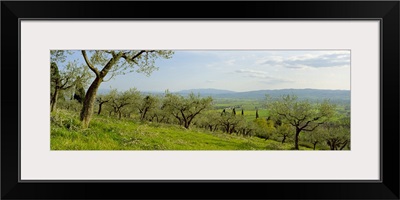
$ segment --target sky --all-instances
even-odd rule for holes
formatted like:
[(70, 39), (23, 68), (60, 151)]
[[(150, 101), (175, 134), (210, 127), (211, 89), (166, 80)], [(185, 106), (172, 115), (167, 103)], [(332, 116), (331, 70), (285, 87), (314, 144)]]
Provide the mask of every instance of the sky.
[[(158, 69), (149, 76), (134, 72), (123, 75), (119, 75), (107, 82), (101, 84), (100, 89), (117, 89), (123, 91), (132, 88), (136, 88), (141, 91), (163, 92), (167, 89), (172, 92), (191, 89), (198, 89), (209, 88), (229, 90), (238, 92), (258, 90), (277, 89), (286, 89), (290, 88), (299, 89), (309, 88), (318, 89), (350, 90), (350, 50), (334, 50), (336, 51), (324, 50), (313, 51), (295, 50), (291, 51), (287, 50), (228, 50), (179, 50), (175, 51), (171, 59), (157, 59), (155, 64)], [(66, 60), (75, 60), (79, 63), (85, 64), (80, 51), (77, 51)]]

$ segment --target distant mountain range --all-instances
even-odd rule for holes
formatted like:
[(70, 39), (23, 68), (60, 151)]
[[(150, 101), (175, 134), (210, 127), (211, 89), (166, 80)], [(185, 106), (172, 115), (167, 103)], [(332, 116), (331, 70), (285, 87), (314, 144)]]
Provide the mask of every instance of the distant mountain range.
[[(205, 89), (196, 89), (184, 90), (177, 92), (171, 92), (185, 96), (193, 92), (194, 94), (202, 96), (209, 96), (220, 99), (223, 98), (246, 99), (257, 99), (261, 100), (266, 98), (266, 95), (268, 95), (273, 99), (279, 98), (284, 95), (296, 95), (300, 99), (308, 99), (312, 101), (320, 101), (325, 99), (329, 99), (333, 102), (350, 103), (350, 90), (334, 90), (312, 89), (288, 89), (266, 90), (259, 90), (242, 92), (238, 92), (227, 90), (207, 88)], [(163, 94), (163, 92), (143, 92), (150, 94)], [(99, 93), (104, 94), (108, 91), (103, 89), (104, 90), (99, 90)]]
[(176, 93), (183, 94), (188, 94), (192, 92), (195, 94), (208, 95), (212, 95), (225, 94), (229, 94), (238, 93), (233, 91), (228, 90), (224, 90), (218, 89), (206, 88), (208, 89), (197, 89), (183, 90)]
[(241, 92), (236, 92), (227, 90), (211, 89), (194, 89), (190, 90), (186, 90), (175, 92), (182, 95), (186, 95), (192, 92), (195, 94), (199, 94), (202, 96), (210, 96), (214, 98), (224, 98), (247, 99), (265, 99), (267, 94), (273, 99), (279, 98), (284, 95), (296, 95), (300, 99), (308, 99), (312, 101), (318, 101), (326, 99), (329, 99), (334, 102), (343, 102), (350, 103), (350, 90), (332, 90), (310, 89), (289, 89), (267, 90), (261, 90)]

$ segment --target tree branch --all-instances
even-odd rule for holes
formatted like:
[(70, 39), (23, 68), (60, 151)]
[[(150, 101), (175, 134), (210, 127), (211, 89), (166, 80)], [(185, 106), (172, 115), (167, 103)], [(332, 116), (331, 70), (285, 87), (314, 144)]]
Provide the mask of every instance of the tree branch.
[(115, 51), (109, 50), (104, 50), (104, 52), (112, 55), (112, 56), (116, 56)]
[[(319, 122), (321, 123), (317, 123), (317, 125), (311, 129), (306, 129), (304, 128), (301, 130), (306, 131), (314, 131), (318, 126), (323, 124), (325, 122)], [(304, 126), (303, 125), (303, 127), (304, 127)]]
[[(64, 81), (65, 81), (64, 84), (63, 83), (60, 87), (60, 89), (62, 89), (68, 84), (70, 77), (66, 77)], [(62, 80), (61, 79), (61, 81), (62, 81)]]
[(91, 64), (87, 57), (86, 51), (84, 50), (82, 50), (82, 54), (86, 63), (90, 70), (91, 69), (96, 75), (97, 76), (99, 76), (100, 75), (98, 70)]
[(124, 53), (122, 56), (125, 60), (134, 62), (136, 65), (137, 63), (135, 59), (144, 53), (148, 53), (155, 52), (155, 50), (142, 50), (136, 54), (131, 58), (128, 57), (127, 53)]
[(104, 80), (101, 82), (107, 82), (111, 80), (111, 79), (115, 77), (115, 74), (112, 74), (110, 78), (108, 80)]
[[(301, 129), (302, 129), (308, 126), (309, 123), (312, 122), (319, 120), (321, 117), (316, 117), (311, 120), (307, 121), (305, 125), (300, 128)], [(325, 122), (321, 122), (319, 123), (318, 124), (318, 125), (322, 124)]]
[(345, 140), (342, 145), (342, 147), (340, 147), (340, 150), (343, 150), (346, 145), (347, 145), (348, 141), (349, 140)]
[(100, 77), (104, 78), (112, 67), (113, 67), (116, 62), (118, 62), (118, 61), (121, 57), (122, 55), (123, 57), (123, 53), (121, 52), (117, 53), (119, 54), (113, 55), (113, 56), (107, 63), (103, 69), (102, 69), (100, 73)]
[(74, 86), (74, 84), (68, 86), (67, 87), (59, 88), (61, 90), (66, 90)]

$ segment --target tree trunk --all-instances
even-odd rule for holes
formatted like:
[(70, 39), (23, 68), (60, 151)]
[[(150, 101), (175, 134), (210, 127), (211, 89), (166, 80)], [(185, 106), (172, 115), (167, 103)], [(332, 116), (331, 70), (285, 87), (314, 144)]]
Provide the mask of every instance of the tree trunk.
[(215, 132), (217, 128), (217, 124), (216, 126), (215, 124), (213, 132)]
[(330, 150), (335, 150), (335, 146), (334, 142), (331, 142), (330, 146)]
[(187, 119), (184, 119), (184, 127), (187, 129), (189, 129), (190, 123)]
[(313, 150), (316, 150), (316, 146), (318, 142), (315, 142), (313, 143), (314, 147), (313, 145)]
[(59, 90), (56, 88), (58, 87), (56, 87), (53, 95), (51, 101), (51, 111), (52, 113), (54, 109), (55, 110), (58, 97)]
[(118, 118), (121, 119), (122, 115), (121, 111), (119, 109), (118, 111)]
[(102, 107), (103, 103), (100, 103), (99, 106), (98, 113), (96, 114), (100, 115), (102, 110)]
[(225, 129), (228, 134), (230, 129), (230, 124), (226, 124), (225, 127), (226, 125)]
[(143, 111), (141, 117), (142, 122), (144, 119), (145, 119), (147, 111), (148, 111), (148, 110), (147, 106)]
[(96, 97), (97, 91), (102, 81), (102, 79), (98, 77), (96, 77), (92, 84), (90, 86), (85, 96), (85, 100), (84, 100), (82, 109), (80, 115), (80, 119), (82, 123), (82, 127), (85, 128), (87, 128), (91, 119), (93, 112), (94, 106), (94, 102)]
[(295, 150), (299, 150), (299, 144), (298, 146), (299, 139), (299, 135), (301, 131), (302, 130), (296, 127), (295, 142)]
[(285, 141), (287, 136), (283, 136), (282, 143), (282, 145)]

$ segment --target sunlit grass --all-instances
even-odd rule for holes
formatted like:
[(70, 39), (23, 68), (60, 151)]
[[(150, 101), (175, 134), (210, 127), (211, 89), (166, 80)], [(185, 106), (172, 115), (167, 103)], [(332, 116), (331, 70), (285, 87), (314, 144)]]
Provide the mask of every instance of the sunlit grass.
[[(228, 134), (220, 132), (209, 132), (203, 129), (192, 128), (188, 130), (182, 127), (175, 125), (144, 122), (138, 122), (131, 119), (123, 119), (119, 120), (113, 117), (100, 116), (94, 115), (89, 127), (86, 130), (81, 128), (78, 114), (64, 110), (60, 110), (51, 114), (51, 150), (293, 150), (293, 143), (288, 143), (282, 144), (281, 142), (270, 140), (266, 140), (255, 137), (246, 137)], [(302, 149), (308, 149), (310, 148), (300, 147)]]

